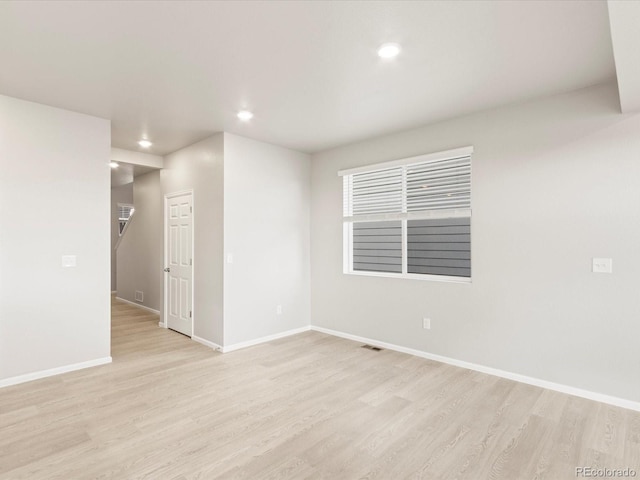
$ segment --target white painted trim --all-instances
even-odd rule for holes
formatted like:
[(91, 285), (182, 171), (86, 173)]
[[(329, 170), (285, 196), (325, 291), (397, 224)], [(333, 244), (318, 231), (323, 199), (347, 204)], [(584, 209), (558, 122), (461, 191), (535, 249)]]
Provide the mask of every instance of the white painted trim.
[(116, 294), (117, 292), (117, 290), (114, 290), (109, 293), (113, 294)]
[(309, 331), (312, 327), (308, 326), (304, 326), (299, 328), (290, 330), (275, 334), (243, 342), (241, 342), (227, 346), (223, 346), (221, 352), (226, 353), (231, 352), (240, 349), (264, 343), (268, 342), (285, 337)]
[(464, 218), (472, 218), (472, 208), (459, 208), (457, 209), (427, 210), (414, 212), (401, 212), (389, 213), (367, 214), (363, 214), (343, 216), (343, 222), (348, 223), (355, 223), (377, 221), (410, 220), (431, 219)]
[(149, 311), (158, 315), (161, 313), (157, 310), (151, 308), (132, 301), (127, 300), (116, 296), (116, 300), (118, 300), (128, 304), (133, 305), (142, 309)]
[(380, 347), (459, 367), (543, 388), (603, 403), (636, 411), (640, 411), (640, 402), (599, 393), (523, 375), (456, 359), (384, 342), (312, 325), (310, 329), (318, 332)]
[(161, 328), (166, 328), (165, 323), (161, 322), (158, 322), (158, 326)]
[(350, 175), (388, 168), (432, 161), (439, 161), (459, 157), (471, 155), (474, 151), (473, 146), (468, 146), (459, 148), (443, 151), (390, 161), (342, 170), (338, 171), (338, 175), (341, 176)]
[(372, 277), (380, 277), (429, 281), (446, 282), (450, 283), (471, 284), (473, 280), (469, 277), (460, 277), (440, 275), (421, 274), (403, 273), (378, 272), (372, 271), (360, 271), (352, 270), (350, 271), (344, 271), (345, 274), (350, 275)]
[(63, 366), (22, 375), (0, 380), (0, 388), (23, 383), (56, 375), (62, 374), (74, 371), (101, 365), (107, 364), (112, 362), (112, 357), (109, 356), (88, 361)]
[(211, 348), (217, 351), (222, 351), (222, 347), (219, 345), (215, 343), (200, 337), (194, 335), (194, 336), (191, 337), (193, 341), (197, 342), (203, 345)]
[(187, 190), (182, 190), (169, 193), (165, 194), (164, 197), (167, 198), (172, 198), (176, 197), (190, 194), (193, 195), (193, 189), (185, 189)]

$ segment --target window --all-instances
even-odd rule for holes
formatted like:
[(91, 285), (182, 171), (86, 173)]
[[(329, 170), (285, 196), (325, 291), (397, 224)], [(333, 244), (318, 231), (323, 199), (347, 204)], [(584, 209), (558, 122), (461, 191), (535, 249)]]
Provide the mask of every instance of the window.
[(133, 205), (122, 204), (118, 204), (118, 210), (119, 230), (119, 234), (122, 235), (125, 227), (132, 214), (134, 213), (134, 209)]
[(375, 165), (345, 170), (338, 173), (343, 177), (344, 265), (345, 273), (459, 281), (471, 281), (471, 162), (472, 146)]

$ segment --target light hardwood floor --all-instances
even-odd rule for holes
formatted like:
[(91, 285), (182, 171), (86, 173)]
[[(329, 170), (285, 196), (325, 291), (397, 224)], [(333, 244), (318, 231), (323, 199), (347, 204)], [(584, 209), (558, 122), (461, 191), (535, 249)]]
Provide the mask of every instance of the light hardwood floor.
[(113, 363), (0, 390), (0, 479), (8, 479), (300, 479), (506, 479), (576, 479), (576, 466), (632, 467), (640, 474), (640, 413), (614, 407), (390, 351), (372, 352), (353, 342), (311, 332), (222, 355), (177, 334), (157, 327), (157, 316), (113, 300)]

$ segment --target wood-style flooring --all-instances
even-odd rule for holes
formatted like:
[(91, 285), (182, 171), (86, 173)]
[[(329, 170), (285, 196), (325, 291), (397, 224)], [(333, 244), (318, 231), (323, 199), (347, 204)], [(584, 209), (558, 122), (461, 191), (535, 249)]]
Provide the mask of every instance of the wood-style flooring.
[(387, 350), (378, 352), (360, 348), (360, 344), (313, 331), (222, 355), (179, 334), (157, 327), (158, 316), (113, 300), (112, 364), (0, 389), (0, 479), (155, 479), (505, 479), (576, 479), (576, 467), (633, 468), (640, 479), (640, 413), (627, 410)]

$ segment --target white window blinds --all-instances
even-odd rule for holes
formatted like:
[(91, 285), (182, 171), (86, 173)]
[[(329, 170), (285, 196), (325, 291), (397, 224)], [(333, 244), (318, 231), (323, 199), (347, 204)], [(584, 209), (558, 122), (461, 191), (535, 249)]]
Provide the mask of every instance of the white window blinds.
[(433, 154), (407, 159), (407, 164), (395, 166), (372, 166), (365, 169), (361, 168), (342, 172), (344, 189), (344, 216), (362, 220), (379, 218), (394, 219), (421, 217), (420, 213), (432, 212), (429, 216), (447, 216), (446, 212), (436, 213), (432, 211), (445, 210), (455, 210), (454, 214), (465, 216), (470, 214), (471, 202), (471, 148), (453, 150), (439, 158), (433, 158)]
[(470, 209), (471, 179), (471, 159), (468, 155), (451, 159), (408, 165), (406, 169), (407, 201), (407, 211), (412, 212), (426, 210), (449, 209)]
[(403, 171), (401, 167), (379, 170), (343, 177), (346, 183), (345, 188), (346, 209), (345, 216), (390, 213), (399, 213), (403, 211)]

